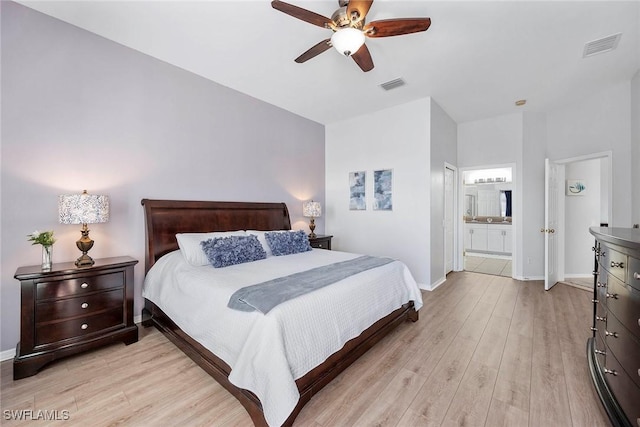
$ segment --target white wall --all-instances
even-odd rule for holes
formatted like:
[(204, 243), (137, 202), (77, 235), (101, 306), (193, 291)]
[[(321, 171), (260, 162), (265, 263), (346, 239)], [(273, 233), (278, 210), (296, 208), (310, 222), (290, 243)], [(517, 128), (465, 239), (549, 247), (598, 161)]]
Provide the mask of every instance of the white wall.
[(631, 136), (632, 182), (632, 224), (640, 224), (640, 69), (635, 74), (631, 82)]
[(540, 232), (540, 228), (544, 226), (544, 162), (546, 150), (546, 116), (542, 113), (524, 112), (523, 117), (523, 135), (521, 153), (518, 157), (518, 170), (516, 202), (516, 229), (517, 233), (516, 246), (517, 260), (516, 277), (526, 279), (542, 279), (544, 275), (544, 234)]
[(457, 124), (432, 98), (430, 115), (431, 129), (430, 140), (431, 160), (430, 164), (431, 172), (431, 222), (430, 226), (431, 240), (431, 271), (430, 282), (431, 286), (435, 286), (443, 282), (446, 278), (445, 266), (444, 239), (444, 182), (445, 162), (457, 166)]
[[(295, 229), (307, 229), (307, 220), (302, 217), (302, 201), (312, 198), (324, 204), (324, 126), (252, 98), (12, 2), (2, 2), (2, 92), (1, 199), (1, 351), (13, 348), (19, 339), (19, 283), (12, 277), (18, 266), (39, 264), (41, 247), (29, 245), (26, 235), (36, 229), (55, 231), (54, 262), (72, 261), (80, 255), (75, 246), (80, 227), (57, 224), (57, 195), (66, 193), (89, 192), (109, 195), (111, 200), (111, 221), (91, 226), (91, 237), (97, 242), (89, 254), (94, 257), (130, 255), (139, 260), (135, 276), (135, 315), (142, 309), (140, 292), (144, 270), (144, 238), (142, 198), (287, 202)], [(317, 231), (324, 232), (324, 218), (319, 218)], [(399, 182), (408, 179), (399, 167)]]
[(612, 150), (613, 194), (613, 217), (609, 219), (609, 225), (617, 227), (631, 227), (632, 192), (631, 93), (631, 82), (624, 82), (612, 86), (601, 91), (585, 94), (585, 97), (566, 107), (547, 112), (547, 133), (548, 137), (547, 156), (553, 160), (560, 160)]
[[(424, 287), (429, 287), (430, 279), (430, 182), (430, 99), (427, 98), (326, 126), (326, 223), (327, 233), (334, 235), (333, 247), (338, 250), (392, 257), (405, 262), (417, 281)], [(373, 170), (393, 169), (393, 211), (372, 211)], [(349, 172), (366, 171), (367, 209), (362, 211), (349, 211)]]
[(574, 180), (578, 179), (585, 183), (587, 189), (583, 195), (573, 196), (566, 195), (566, 190), (564, 191), (565, 197), (565, 264), (564, 271), (566, 277), (588, 277), (593, 269), (593, 253), (590, 249), (593, 245), (593, 237), (589, 232), (589, 227), (600, 225), (601, 212), (600, 208), (602, 197), (600, 181), (602, 159), (588, 160), (568, 163), (565, 168), (565, 180)]

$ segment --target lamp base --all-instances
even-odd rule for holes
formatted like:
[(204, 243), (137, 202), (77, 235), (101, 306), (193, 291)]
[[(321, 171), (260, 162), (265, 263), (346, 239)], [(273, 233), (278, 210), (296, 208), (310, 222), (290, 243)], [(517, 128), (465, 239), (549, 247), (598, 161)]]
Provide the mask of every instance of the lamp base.
[(86, 267), (94, 265), (95, 261), (87, 254), (83, 253), (84, 254), (75, 261), (75, 265), (78, 267)]
[(314, 231), (316, 227), (315, 224), (315, 218), (313, 217), (311, 217), (309, 227), (311, 231), (310, 235), (309, 233), (309, 238), (315, 238), (317, 237)]
[(95, 261), (86, 253), (94, 246), (94, 242), (89, 236), (89, 229), (87, 228), (87, 224), (83, 224), (81, 231), (82, 236), (76, 243), (78, 249), (82, 252), (82, 256), (75, 261), (75, 265), (78, 267), (85, 267), (94, 265)]

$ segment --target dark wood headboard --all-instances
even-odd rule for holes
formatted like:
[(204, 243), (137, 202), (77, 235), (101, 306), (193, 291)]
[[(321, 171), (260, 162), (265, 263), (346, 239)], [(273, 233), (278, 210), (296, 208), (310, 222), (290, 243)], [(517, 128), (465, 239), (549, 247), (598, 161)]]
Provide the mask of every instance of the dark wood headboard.
[(291, 223), (286, 203), (232, 202), (205, 201), (159, 200), (143, 199), (140, 203), (144, 206), (146, 227), (145, 274), (161, 256), (178, 248), (176, 233), (211, 232), (218, 231), (253, 230), (291, 230)]

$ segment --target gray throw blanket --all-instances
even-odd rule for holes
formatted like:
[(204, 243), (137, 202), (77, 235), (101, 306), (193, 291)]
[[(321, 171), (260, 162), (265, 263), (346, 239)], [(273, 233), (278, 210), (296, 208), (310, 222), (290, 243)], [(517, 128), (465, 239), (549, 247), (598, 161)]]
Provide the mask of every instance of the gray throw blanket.
[(228, 307), (236, 310), (248, 312), (259, 311), (265, 314), (281, 303), (324, 287), (358, 273), (387, 264), (394, 261), (393, 259), (368, 256), (362, 256), (357, 258), (311, 269), (283, 277), (278, 278), (261, 283), (244, 287), (236, 291), (229, 300)]

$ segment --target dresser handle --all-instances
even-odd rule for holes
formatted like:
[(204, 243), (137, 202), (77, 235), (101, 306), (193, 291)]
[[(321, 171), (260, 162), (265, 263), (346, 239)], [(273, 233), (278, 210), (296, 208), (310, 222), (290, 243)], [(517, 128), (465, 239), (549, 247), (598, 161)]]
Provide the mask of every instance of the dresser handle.
[(610, 332), (605, 330), (605, 336), (610, 336), (616, 338), (618, 338), (618, 333), (616, 332)]
[(88, 308), (88, 303), (85, 302), (81, 304), (81, 308), (84, 309)]
[(610, 265), (611, 267), (615, 267), (624, 268), (624, 263), (622, 262), (617, 262), (611, 261)]
[(597, 282), (597, 287), (605, 287), (608, 285), (605, 283)]
[(594, 332), (598, 331), (598, 329), (594, 327), (590, 327), (590, 330)]
[(606, 322), (607, 318), (605, 317), (596, 316), (596, 320), (599, 321)]
[(88, 288), (89, 285), (85, 282), (81, 284), (81, 288), (84, 289)]
[(605, 374), (610, 374), (614, 376), (617, 376), (617, 371), (615, 370), (610, 370), (606, 368), (603, 369), (603, 370)]
[(601, 355), (606, 356), (606, 352), (604, 351), (595, 349), (595, 353)]
[(600, 254), (600, 256), (604, 257), (606, 256), (606, 252), (605, 251), (601, 251)]
[[(592, 299), (591, 302), (593, 303), (597, 303), (600, 302), (596, 299)], [(640, 322), (640, 319), (639, 320)]]
[(639, 280), (640, 280), (640, 273), (636, 272), (634, 272), (633, 277), (634, 279)]
[(608, 293), (607, 291), (606, 296), (608, 298), (618, 299), (618, 294), (614, 293)]
[(88, 328), (88, 324), (85, 323), (81, 325), (81, 329), (86, 330)]

